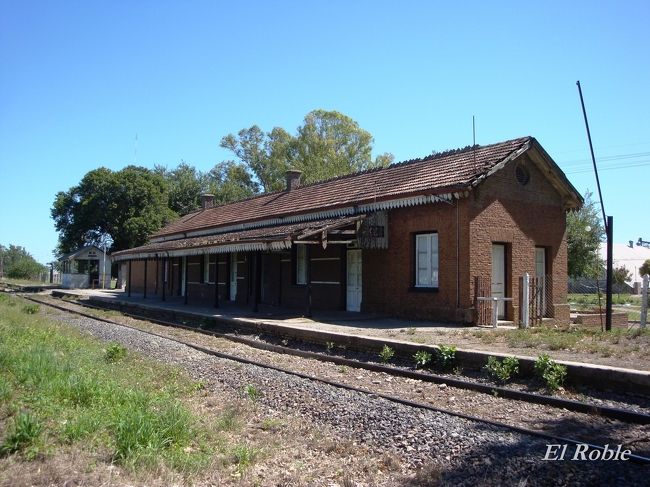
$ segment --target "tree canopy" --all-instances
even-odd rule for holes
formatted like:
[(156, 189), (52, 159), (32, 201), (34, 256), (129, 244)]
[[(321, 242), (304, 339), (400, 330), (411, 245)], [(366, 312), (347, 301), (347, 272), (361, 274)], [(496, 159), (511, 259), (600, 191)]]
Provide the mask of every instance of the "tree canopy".
[(258, 182), (264, 192), (281, 190), (284, 186), (285, 171), (291, 168), (303, 171), (302, 182), (309, 183), (375, 167), (385, 167), (393, 161), (393, 155), (385, 153), (372, 160), (372, 147), (373, 139), (370, 133), (360, 127), (357, 122), (345, 115), (336, 111), (314, 110), (306, 115), (301, 126), (298, 127), (296, 135), (292, 136), (286, 130), (276, 127), (270, 132), (265, 133), (256, 125), (239, 131), (237, 135), (230, 134), (222, 138), (221, 147), (230, 150)]
[(47, 270), (46, 267), (36, 261), (23, 247), (10, 244), (8, 248), (0, 244), (0, 269), (2, 272), (2, 277), (6, 277), (14, 279), (37, 279), (41, 274)]
[(146, 243), (148, 236), (175, 217), (200, 209), (200, 195), (207, 192), (214, 194), (216, 204), (222, 204), (249, 197), (259, 193), (281, 190), (284, 186), (286, 170), (291, 168), (303, 171), (303, 182), (308, 183), (375, 167), (386, 166), (394, 160), (392, 154), (382, 154), (372, 159), (372, 136), (349, 117), (336, 111), (315, 110), (307, 114), (294, 136), (278, 126), (266, 133), (256, 125), (222, 137), (220, 145), (233, 153), (237, 159), (220, 162), (204, 173), (183, 160), (172, 170), (157, 164), (152, 171), (142, 167), (130, 166), (115, 172), (105, 168), (95, 169), (87, 173), (78, 185), (57, 194), (51, 212), (60, 240), (55, 254), (59, 256), (90, 244), (101, 246), (104, 241), (112, 242), (110, 252), (126, 249)]
[(584, 198), (584, 204), (579, 210), (571, 212), (567, 215), (568, 272), (569, 276), (574, 278), (583, 277), (595, 277), (601, 272), (602, 262), (598, 253), (599, 246), (604, 236), (604, 231), (597, 203), (593, 200), (591, 192), (587, 191)]
[(122, 170), (114, 172), (106, 168), (95, 169), (87, 173), (79, 184), (64, 192), (57, 193), (51, 213), (56, 229), (59, 233), (59, 243), (55, 254), (61, 255), (75, 250), (83, 246), (92, 244), (100, 246), (107, 240), (112, 241), (111, 252), (145, 244), (150, 234), (156, 231), (177, 215), (169, 207), (167, 184), (163, 176), (143, 167), (128, 166)]
[(641, 276), (645, 276), (646, 275), (650, 276), (650, 259), (648, 260), (646, 260), (639, 269), (639, 273)]

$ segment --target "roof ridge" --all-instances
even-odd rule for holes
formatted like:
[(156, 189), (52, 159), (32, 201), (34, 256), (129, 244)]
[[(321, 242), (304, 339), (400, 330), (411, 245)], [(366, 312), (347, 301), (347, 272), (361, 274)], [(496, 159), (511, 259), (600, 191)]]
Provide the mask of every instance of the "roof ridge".
[[(274, 199), (287, 194), (301, 192), (300, 198), (308, 196), (309, 189), (318, 188), (336, 181), (343, 181), (369, 174), (376, 174), (382, 171), (386, 171), (419, 163), (433, 161), (469, 153), (473, 150), (485, 151), (489, 152), (491, 148), (516, 144), (515, 149), (509, 150), (509, 154), (517, 150), (526, 143), (534, 139), (530, 136), (525, 136), (485, 145), (476, 144), (432, 154), (421, 158), (416, 158), (398, 162), (385, 167), (374, 167), (302, 185), (289, 192), (285, 189), (253, 195), (247, 198), (217, 205), (207, 209), (201, 208), (185, 215), (175, 222), (170, 222), (170, 226), (187, 225), (195, 218), (205, 214), (208, 219), (213, 215), (218, 215), (219, 211), (235, 205), (265, 199), (261, 205), (273, 204)], [(154, 236), (177, 233), (178, 229), (170, 229), (171, 231), (165, 231), (167, 226), (157, 231)], [(449, 164), (453, 164), (453, 158)], [(308, 192), (302, 192), (304, 188)], [(483, 169), (477, 172), (482, 173)]]
[[(504, 145), (518, 141), (523, 142), (532, 138), (531, 136), (524, 136), (500, 142), (484, 145), (475, 144), (466, 146), (461, 148), (450, 149), (439, 153), (433, 153), (427, 156), (420, 158), (415, 158), (393, 163), (385, 167), (374, 167), (329, 178), (312, 182), (307, 184), (301, 185), (295, 189), (300, 189), (310, 187), (356, 176), (380, 171), (415, 163), (429, 161), (467, 152), (475, 148), (480, 149), (485, 149), (496, 146)], [(262, 196), (285, 192), (286, 190), (273, 191), (275, 192), (265, 193), (256, 196)], [(243, 201), (255, 199), (251, 197), (244, 200), (237, 201)], [(232, 202), (227, 204), (236, 203)]]

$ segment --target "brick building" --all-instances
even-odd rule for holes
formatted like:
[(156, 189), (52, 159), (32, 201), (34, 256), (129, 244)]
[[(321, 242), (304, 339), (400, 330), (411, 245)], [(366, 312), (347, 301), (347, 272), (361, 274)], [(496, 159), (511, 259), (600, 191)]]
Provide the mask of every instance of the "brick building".
[(300, 173), (289, 170), (285, 190), (215, 207), (209, 194), (204, 196), (202, 209), (184, 216), (154, 234), (147, 245), (115, 253), (112, 259), (122, 263), (129, 291), (141, 293), (147, 298), (181, 296), (186, 303), (222, 306), (232, 302), (256, 308), (260, 303), (294, 309), (301, 314), (316, 309), (376, 312), (391, 316), (471, 323), (478, 320), (476, 296), (496, 296), (512, 298), (498, 305), (501, 319), (519, 320), (519, 278), (526, 272), (545, 280), (544, 315), (566, 320), (567, 252), (565, 229), (566, 211), (580, 207), (583, 199), (535, 138), (525, 137), (496, 144), (455, 150), (304, 186), (300, 186)]

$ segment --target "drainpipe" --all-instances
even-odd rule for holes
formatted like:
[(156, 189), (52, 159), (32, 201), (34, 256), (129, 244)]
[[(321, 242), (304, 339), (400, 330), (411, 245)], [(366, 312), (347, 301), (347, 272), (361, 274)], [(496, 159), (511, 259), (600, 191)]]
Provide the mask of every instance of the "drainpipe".
[(460, 232), (459, 223), (459, 204), (460, 200), (458, 198), (456, 201), (456, 305), (457, 309), (460, 309), (460, 276), (459, 253)]

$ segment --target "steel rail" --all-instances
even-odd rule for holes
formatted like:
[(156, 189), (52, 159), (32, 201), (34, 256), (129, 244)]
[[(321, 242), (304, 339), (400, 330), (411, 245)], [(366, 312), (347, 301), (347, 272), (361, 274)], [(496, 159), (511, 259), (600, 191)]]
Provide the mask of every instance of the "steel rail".
[[(120, 323), (79, 311), (74, 310), (26, 296), (21, 296), (25, 299), (63, 311), (110, 324), (123, 327), (180, 344), (206, 354), (220, 358), (275, 371), (339, 388), (364, 394), (415, 408), (427, 410), (450, 415), (468, 420), (514, 431), (518, 433), (574, 445), (586, 445), (591, 449), (605, 451), (606, 447), (582, 441), (546, 433), (492, 420), (453, 411), (431, 405), (357, 387), (331, 380), (302, 373), (234, 355), (228, 354), (185, 341)], [(631, 454), (628, 458), (636, 463), (650, 464), (650, 457), (635, 454)], [(176, 327), (192, 331), (198, 331), (205, 334), (214, 335), (209, 331), (166, 322), (168, 326)], [(346, 359), (341, 359), (351, 362), (350, 367), (365, 368), (357, 365), (372, 365)], [(157, 321), (144, 317), (144, 320), (157, 323)], [(386, 368), (391, 371), (400, 369)]]
[[(243, 344), (255, 348), (277, 353), (291, 355), (376, 372), (450, 386), (505, 398), (554, 407), (586, 414), (591, 414), (630, 423), (645, 424), (650, 424), (650, 414), (625, 409), (539, 394), (471, 381), (374, 363), (365, 362), (316, 352), (306, 351), (268, 343), (228, 333), (223, 333), (136, 314), (120, 310), (122, 314), (138, 319), (169, 327), (176, 328), (216, 337)], [(121, 324), (78, 311), (58, 308), (92, 318), (100, 319), (110, 323)], [(73, 303), (79, 306), (100, 310), (105, 309), (86, 303)], [(50, 303), (43, 303), (56, 307)]]

